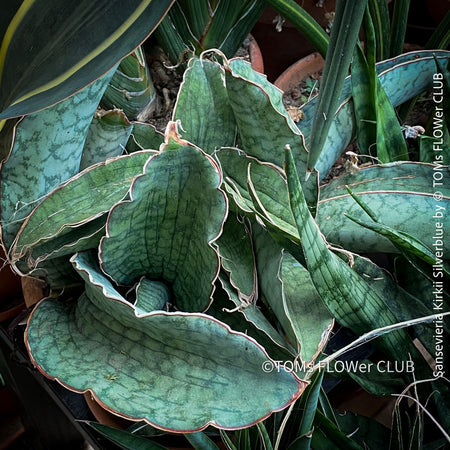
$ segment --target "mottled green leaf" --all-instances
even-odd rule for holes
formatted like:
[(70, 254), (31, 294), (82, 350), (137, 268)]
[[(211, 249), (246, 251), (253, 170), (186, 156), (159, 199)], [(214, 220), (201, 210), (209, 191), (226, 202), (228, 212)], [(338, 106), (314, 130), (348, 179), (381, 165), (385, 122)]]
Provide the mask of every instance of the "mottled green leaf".
[(0, 83), (0, 119), (26, 114), (45, 108), (66, 98), (98, 78), (134, 49), (148, 36), (164, 15), (173, 2), (172, 0), (133, 0), (124, 2), (120, 0), (102, 0), (94, 2), (83, 0), (69, 5), (57, 0), (34, 0), (16, 4), (13, 13), (10, 2), (5, 19), (0, 22)]
[(323, 349), (330, 335), (334, 322), (333, 318), (319, 296), (312, 282), (308, 271), (287, 252), (283, 252), (280, 269), (280, 276), (283, 288), (283, 296), (282, 300), (285, 307), (300, 346), (300, 356), (302, 361), (309, 362), (313, 361)]
[[(173, 289), (175, 305), (182, 310), (195, 311), (205, 310), (211, 302), (214, 282), (219, 272), (219, 257), (212, 243), (220, 234), (227, 211), (226, 197), (220, 189), (221, 175), (215, 162), (201, 150), (185, 141), (179, 140), (174, 122), (173, 128), (168, 130), (166, 145), (160, 153), (149, 160), (145, 166), (144, 174), (135, 180), (131, 188), (131, 200), (119, 203), (111, 211), (108, 219), (107, 234), (100, 247), (102, 268), (119, 284), (131, 284), (144, 274), (148, 279), (164, 281)], [(140, 251), (130, 252), (130, 242)]]
[[(293, 213), (296, 220), (301, 238), (303, 250), (311, 278), (321, 298), (334, 317), (343, 325), (352, 329), (358, 336), (369, 331), (391, 325), (397, 322), (395, 315), (382, 297), (377, 294), (364, 280), (341, 259), (330, 251), (316, 223), (308, 211), (290, 152), (286, 149), (286, 166), (290, 199)], [(416, 357), (418, 353), (408, 335), (403, 329), (386, 334), (377, 340), (378, 344), (392, 357), (401, 359), (409, 352)], [(416, 362), (418, 371), (426, 364), (420, 358)]]
[[(282, 92), (268, 81), (265, 75), (255, 72), (247, 62), (237, 59), (232, 61), (225, 67), (227, 92), (235, 115), (239, 134), (239, 147), (248, 155), (261, 161), (274, 164), (281, 168), (284, 163), (284, 147), (289, 143), (296, 158), (296, 167), (300, 173), (306, 173), (306, 163), (308, 155), (305, 148), (303, 136), (285, 109), (282, 99)], [(302, 180), (309, 206), (314, 210), (317, 202), (318, 189), (315, 175), (311, 177), (307, 182)]]
[[(25, 257), (37, 260), (42, 254), (35, 248), (37, 244), (47, 243), (44, 250), (49, 253), (59, 248), (76, 242), (84, 236), (77, 233), (80, 227), (106, 213), (111, 209), (113, 205), (123, 199), (127, 193), (133, 180), (143, 172), (144, 163), (155, 153), (144, 151), (127, 156), (118, 157), (96, 165), (89, 168), (72, 178), (48, 194), (42, 202), (36, 207), (25, 221), (18, 233), (12, 249), (11, 257), (13, 261)], [(97, 222), (92, 230), (100, 228)], [(55, 240), (56, 236), (62, 239)]]
[(251, 302), (255, 296), (257, 289), (257, 284), (256, 269), (253, 250), (252, 243), (248, 228), (243, 219), (234, 214), (230, 214), (225, 222), (222, 234), (216, 242), (223, 267), (229, 274), (232, 285), (237, 289), (239, 297), (244, 303)]
[(86, 291), (76, 303), (69, 304), (51, 299), (42, 302), (33, 312), (26, 331), (26, 342), (34, 363), (49, 377), (56, 378), (70, 388), (79, 392), (90, 390), (100, 404), (122, 416), (143, 420), (159, 428), (183, 432), (198, 431), (211, 424), (219, 428), (246, 427), (263, 419), (275, 410), (283, 409), (299, 396), (305, 385), (292, 374), (283, 370), (266, 373), (260, 368), (269, 357), (256, 342), (243, 334), (236, 332), (210, 316), (201, 314), (153, 312), (143, 317), (137, 317), (134, 307), (123, 299), (100, 270), (91, 254), (79, 254), (72, 261), (86, 284)]
[(219, 278), (223, 289), (214, 293), (214, 301), (207, 312), (230, 326), (234, 330), (243, 332), (254, 338), (258, 343), (264, 347), (271, 357), (281, 360), (291, 360), (295, 355), (295, 351), (293, 348), (270, 322), (261, 309), (259, 302), (255, 302), (243, 304), (236, 291), (231, 284), (222, 274)]
[[(223, 172), (225, 189), (229, 192), (242, 211), (247, 213), (251, 212), (263, 215), (276, 227), (281, 229), (291, 236), (296, 237), (298, 235), (289, 205), (289, 201), (286, 188), (286, 181), (280, 169), (272, 164), (264, 163), (236, 149), (222, 149), (216, 153)], [(248, 185), (249, 174), (251, 183), (257, 197), (256, 202), (250, 193)]]
[(170, 291), (167, 285), (162, 282), (157, 281), (153, 281), (143, 278), (139, 282), (136, 288), (136, 298), (135, 307), (137, 316), (141, 316), (154, 311), (162, 311), (164, 308), (170, 300)]
[(133, 126), (126, 117), (120, 110), (114, 110), (110, 111), (98, 111), (95, 115), (89, 127), (80, 163), (80, 171), (92, 165), (106, 160), (106, 159), (122, 155), (133, 128)]
[[(377, 72), (382, 86), (391, 104), (395, 107), (432, 87), (433, 75), (436, 71), (433, 55), (435, 54), (444, 66), (450, 60), (450, 51), (432, 51), (425, 51), (411, 52), (377, 64)], [(356, 127), (353, 109), (353, 102), (350, 96), (351, 92), (350, 78), (347, 78), (338, 107), (325, 142), (323, 150), (315, 166), (319, 173), (320, 180), (325, 177), (337, 159), (345, 149), (355, 135)], [(302, 108), (306, 118), (298, 125), (305, 138), (307, 149), (311, 139), (312, 121), (317, 103), (317, 97), (315, 97)]]
[(385, 163), (399, 161), (408, 161), (409, 159), (406, 142), (394, 109), (386, 93), (379, 80), (377, 78), (376, 87), (376, 101), (377, 123), (377, 157), (381, 163)]
[(133, 122), (133, 129), (130, 137), (126, 145), (126, 150), (129, 152), (133, 152), (141, 150), (148, 149), (158, 150), (164, 142), (164, 135), (157, 131), (155, 127), (150, 124), (137, 122)]
[[(317, 221), (323, 234), (330, 243), (338, 244), (347, 249), (356, 252), (398, 252), (387, 239), (348, 220), (343, 213), (364, 221), (367, 217), (364, 212), (352, 198), (345, 188), (347, 185), (356, 194), (382, 219), (384, 224), (395, 230), (413, 236), (429, 248), (433, 248), (434, 234), (427, 226), (423, 226), (424, 221), (433, 228), (437, 219), (444, 224), (444, 229), (450, 228), (450, 216), (436, 217), (444, 210), (438, 210), (441, 206), (450, 209), (450, 191), (446, 186), (442, 186), (443, 199), (439, 202), (434, 201), (433, 175), (439, 171), (444, 177), (448, 175), (448, 166), (442, 166), (440, 170), (436, 165), (416, 163), (401, 163), (370, 167), (337, 178), (321, 189), (321, 200), (318, 208)], [(450, 241), (445, 241), (444, 252), (450, 252)]]
[(122, 60), (112, 78), (101, 100), (101, 105), (106, 109), (118, 109), (123, 110), (128, 119), (132, 120), (145, 121), (149, 116), (156, 98), (156, 95), (148, 67), (142, 47), (138, 47), (135, 51)]
[(224, 83), (224, 77), (223, 68), (218, 64), (204, 59), (192, 58), (184, 75), (183, 81), (179, 91), (172, 120), (180, 120), (183, 138), (195, 144), (210, 154), (220, 147), (234, 146), (236, 136), (236, 125), (234, 115), (230, 105)]
[(98, 103), (109, 79), (113, 75), (111, 70), (107, 75), (70, 98), (52, 107), (25, 117), (15, 126), (13, 145), (7, 159), (1, 167), (1, 206), (2, 238), (7, 248), (11, 245), (23, 219), (29, 214), (40, 200), (49, 192), (79, 172), (80, 161), (87, 132)]

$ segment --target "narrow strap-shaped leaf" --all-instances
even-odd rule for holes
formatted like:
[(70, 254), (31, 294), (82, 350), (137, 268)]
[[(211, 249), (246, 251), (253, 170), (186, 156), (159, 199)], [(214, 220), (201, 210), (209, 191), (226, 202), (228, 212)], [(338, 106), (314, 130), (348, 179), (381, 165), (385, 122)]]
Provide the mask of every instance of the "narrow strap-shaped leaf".
[[(86, 284), (86, 291), (76, 303), (69, 304), (53, 299), (43, 300), (33, 312), (26, 331), (26, 342), (34, 364), (49, 377), (56, 378), (67, 387), (79, 392), (90, 390), (95, 399), (105, 408), (125, 417), (143, 420), (161, 429), (185, 432), (199, 431), (209, 425), (227, 429), (249, 426), (262, 420), (275, 410), (283, 409), (299, 396), (305, 385), (293, 374), (283, 370), (264, 373), (261, 368), (266, 359), (271, 361), (264, 350), (253, 340), (245, 335), (234, 331), (218, 320), (204, 314), (154, 312), (143, 317), (137, 317), (135, 309), (117, 291), (101, 271), (91, 254), (78, 254), (72, 261)], [(64, 336), (64, 345), (58, 345), (60, 337)]]
[(448, 11), (435, 30), (426, 44), (424, 49), (442, 49), (447, 48), (450, 42), (450, 11)]
[[(112, 70), (108, 74), (70, 98), (48, 109), (27, 116), (17, 123), (13, 131), (14, 137), (8, 158), (1, 166), (1, 206), (2, 238), (5, 245), (10, 246), (23, 220), (46, 194), (79, 172), (80, 162), (88, 129), (100, 99), (113, 72)], [(9, 135), (2, 138), (8, 139)]]
[[(145, 166), (144, 173), (133, 182), (130, 194), (132, 200), (119, 203), (110, 211), (107, 226), (107, 234), (101, 243), (100, 250), (102, 268), (119, 284), (131, 284), (144, 275), (151, 280), (163, 280), (173, 288), (174, 301), (178, 308), (186, 311), (201, 311), (206, 309), (212, 300), (213, 286), (219, 271), (219, 256), (213, 243), (220, 235), (227, 212), (227, 200), (224, 193), (220, 188), (221, 174), (214, 160), (197, 147), (179, 138), (175, 123), (171, 122), (168, 127), (165, 145), (161, 152), (149, 160)], [(129, 242), (130, 232), (135, 246), (141, 251), (130, 253)]]
[(408, 17), (410, 2), (409, 0), (395, 0), (393, 10), (391, 27), (390, 46), (390, 53), (389, 57), (394, 57), (402, 53), (405, 41), (405, 36), (408, 23)]
[[(433, 77), (436, 71), (433, 55), (435, 54), (444, 65), (450, 60), (450, 52), (444, 51), (420, 51), (405, 54), (377, 64), (377, 72), (381, 83), (391, 103), (395, 107), (432, 87)], [(346, 148), (355, 134), (356, 126), (353, 111), (353, 102), (350, 97), (350, 79), (348, 78), (344, 87), (342, 97), (324, 146), (325, 150), (321, 154), (316, 165), (320, 179), (324, 178), (336, 160)], [(317, 97), (315, 97), (304, 106), (305, 120), (303, 120), (300, 127), (308, 147), (311, 139), (312, 121), (317, 104)]]
[(289, 20), (312, 43), (319, 53), (324, 57), (326, 56), (328, 45), (328, 37), (322, 28), (309, 13), (298, 4), (292, 0), (266, 0), (270, 5), (278, 11), (281, 15)]
[(4, 28), (0, 30), (0, 93), (0, 119), (28, 114), (63, 100), (98, 78), (139, 45), (159, 22), (173, 2), (172, 0), (134, 0), (125, 2), (118, 0), (105, 0), (94, 2), (83, 0), (70, 5), (54, 0), (27, 0), (22, 3), (9, 24), (3, 23)]
[[(302, 246), (312, 280), (319, 294), (326, 305), (339, 322), (350, 328), (357, 334), (362, 334), (373, 329), (381, 328), (396, 323), (397, 319), (381, 297), (368, 286), (365, 281), (341, 259), (329, 250), (316, 223), (308, 212), (290, 151), (286, 149), (286, 167), (290, 199), (294, 216), (298, 227), (302, 242)], [(407, 333), (403, 330), (398, 330), (381, 337), (379, 343), (390, 357), (401, 359), (409, 352), (413, 355), (417, 354)], [(417, 363), (417, 370), (421, 362), (420, 357)]]
[(99, 433), (125, 450), (167, 450), (167, 448), (141, 436), (135, 435), (125, 430), (121, 430), (101, 423), (92, 422), (88, 421), (87, 424)]
[(309, 146), (308, 163), (308, 170), (313, 170), (325, 144), (335, 113), (339, 104), (339, 100), (356, 42), (366, 6), (367, 0), (363, 0), (356, 2), (349, 2), (345, 0), (337, 0), (335, 18), (331, 33), (329, 50), (328, 51), (319, 92), (317, 106), (315, 110)]
[(220, 448), (203, 432), (198, 432), (196, 433), (186, 433), (185, 436), (189, 443), (193, 446), (194, 450), (217, 450)]
[(383, 87), (378, 79), (376, 81), (376, 100), (377, 122), (377, 157), (381, 163), (404, 161), (408, 161), (409, 159), (406, 143), (403, 133), (397, 118), (396, 113)]
[(368, 0), (368, 5), (373, 23), (375, 32), (376, 42), (376, 60), (381, 61), (386, 59), (389, 57), (390, 41), (390, 22), (388, 4), (386, 0)]

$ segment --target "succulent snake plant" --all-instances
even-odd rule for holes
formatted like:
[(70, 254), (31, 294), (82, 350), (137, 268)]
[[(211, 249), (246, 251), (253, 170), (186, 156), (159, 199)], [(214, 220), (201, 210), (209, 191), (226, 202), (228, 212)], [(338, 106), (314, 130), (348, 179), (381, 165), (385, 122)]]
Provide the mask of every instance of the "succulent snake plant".
[[(436, 392), (427, 407), (447, 440), (450, 394), (437, 358), (432, 369), (414, 343), (435, 354), (437, 328), (448, 338), (448, 328), (442, 312), (448, 305), (448, 295), (433, 275), (437, 270), (447, 278), (449, 243), (443, 240), (441, 254), (436, 253), (435, 225), (448, 230), (449, 187), (440, 185), (438, 200), (433, 182), (436, 171), (448, 176), (447, 165), (411, 160), (359, 166), (323, 185), (318, 184), (358, 132), (360, 103), (355, 99), (361, 69), (373, 74), (393, 107), (433, 87), (434, 75), (447, 79), (448, 73), (436, 68), (448, 66), (450, 51), (417, 51), (379, 62), (372, 70), (362, 57), (355, 76), (344, 78), (327, 134), (311, 159), (309, 151), (317, 125), (313, 124), (323, 93), (304, 106), (305, 120), (295, 124), (283, 106), (281, 92), (241, 59), (229, 59), (217, 52), (215, 58), (193, 57), (188, 63), (172, 117), (163, 136), (149, 124), (132, 120), (148, 105), (145, 101), (132, 113), (124, 114), (127, 96), (114, 99), (115, 110), (96, 112), (98, 104), (107, 105), (108, 90), (117, 85), (116, 67), (79, 92), (45, 109), (39, 94), (27, 94), (5, 107), (4, 116), (27, 113), (21, 120), (8, 120), (0, 135), (1, 240), (16, 271), (45, 279), (52, 294), (39, 303), (29, 317), (24, 339), (32, 362), (42, 373), (76, 392), (89, 391), (103, 406), (116, 414), (168, 432), (184, 433), (195, 448), (217, 448), (202, 430), (216, 428), (229, 448), (325, 448), (327, 442), (335, 448), (378, 448), (389, 443), (389, 431), (358, 416), (338, 417), (329, 404), (321, 383), (330, 376), (353, 379), (368, 391), (380, 395), (399, 394), (415, 380), (418, 400)], [(334, 352), (329, 342), (336, 323), (347, 328), (355, 341), (352, 348), (370, 340), (376, 350), (348, 370), (339, 370), (345, 348)], [(101, 431), (134, 449), (142, 440), (135, 428), (119, 433), (96, 426)], [(394, 439), (405, 439), (405, 408), (401, 404), (393, 433)], [(389, 372), (380, 369), (379, 362), (415, 369)]]

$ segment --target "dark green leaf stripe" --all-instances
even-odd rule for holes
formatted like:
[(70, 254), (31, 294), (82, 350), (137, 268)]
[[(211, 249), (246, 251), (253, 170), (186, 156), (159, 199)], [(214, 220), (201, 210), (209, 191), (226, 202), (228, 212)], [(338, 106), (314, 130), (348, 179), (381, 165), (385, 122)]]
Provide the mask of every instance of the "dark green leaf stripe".
[[(42, 111), (28, 115), (15, 126), (13, 132), (13, 143), (6, 161), (2, 164), (0, 176), (2, 236), (4, 244), (9, 248), (23, 221), (46, 194), (79, 172), (80, 162), (87, 133), (99, 101), (114, 70), (68, 99)], [(0, 138), (8, 140), (9, 136), (3, 134)]]
[(119, 0), (103, 0), (94, 2), (87, 0), (69, 4), (55, 0), (25, 0), (3, 32), (0, 50), (0, 119), (22, 115), (41, 109), (58, 102), (84, 87), (103, 74), (140, 44), (159, 22), (174, 0), (133, 0), (124, 2)]
[[(219, 272), (219, 256), (213, 243), (220, 235), (227, 212), (227, 201), (224, 193), (219, 187), (222, 180), (217, 164), (204, 152), (186, 141), (179, 140), (173, 121), (168, 130), (167, 143), (159, 154), (150, 159), (145, 167), (143, 175), (136, 179), (131, 188), (131, 201), (120, 202), (111, 211), (108, 219), (107, 234), (101, 245), (102, 268), (119, 284), (133, 284), (137, 278), (144, 275), (153, 280), (163, 280), (172, 286), (177, 307), (185, 311), (203, 311), (210, 305), (214, 282)], [(130, 232), (139, 251), (130, 253), (129, 240)]]
[(68, 304), (52, 299), (42, 301), (31, 315), (26, 334), (26, 341), (34, 363), (48, 376), (79, 392), (89, 390), (104, 407), (122, 416), (145, 421), (159, 428), (181, 432), (198, 431), (211, 424), (224, 429), (249, 426), (265, 418), (274, 411), (286, 407), (300, 395), (305, 385), (292, 374), (283, 370), (264, 373), (261, 365), (270, 358), (254, 340), (243, 334), (231, 330), (228, 326), (205, 314), (171, 313), (155, 312), (143, 317), (137, 317), (134, 307), (122, 298), (101, 271), (92, 255), (80, 254), (73, 259), (75, 267), (86, 283), (86, 293), (74, 304)]
[[(336, 319), (359, 335), (369, 331), (391, 325), (397, 322), (396, 317), (384, 300), (353, 270), (341, 259), (329, 250), (317, 225), (308, 211), (295, 168), (290, 151), (286, 149), (286, 167), (290, 199), (293, 212), (301, 238), (303, 250), (310, 274), (317, 291), (325, 304)], [(413, 355), (417, 355), (411, 340), (404, 330), (399, 330), (385, 335), (379, 340), (380, 344), (391, 357), (403, 360), (409, 351)]]

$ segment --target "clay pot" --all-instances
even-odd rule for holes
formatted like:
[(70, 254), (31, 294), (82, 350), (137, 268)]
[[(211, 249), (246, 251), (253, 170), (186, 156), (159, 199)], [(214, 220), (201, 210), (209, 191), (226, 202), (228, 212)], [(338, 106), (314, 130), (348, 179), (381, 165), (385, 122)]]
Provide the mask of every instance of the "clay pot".
[(252, 35), (248, 35), (246, 39), (248, 43), (248, 49), (251, 65), (254, 71), (261, 73), (264, 73), (265, 68), (264, 67), (264, 63), (263, 58), (260, 47), (255, 39)]
[[(282, 72), (296, 61), (312, 53), (316, 50), (309, 41), (288, 21), (284, 22), (280, 32), (276, 31), (276, 25), (272, 22), (278, 14), (273, 8), (267, 7), (258, 22), (252, 30), (252, 34), (257, 41), (263, 55), (265, 71), (269, 81), (273, 82)], [(296, 2), (310, 14), (323, 28), (327, 27), (330, 15), (335, 11), (335, 0), (323, 0), (323, 6), (317, 6), (317, 0), (296, 0)]]
[(325, 62), (322, 56), (318, 53), (313, 53), (300, 59), (289, 67), (275, 80), (274, 84), (284, 92), (288, 92), (293, 88), (312, 75), (323, 70)]

